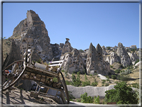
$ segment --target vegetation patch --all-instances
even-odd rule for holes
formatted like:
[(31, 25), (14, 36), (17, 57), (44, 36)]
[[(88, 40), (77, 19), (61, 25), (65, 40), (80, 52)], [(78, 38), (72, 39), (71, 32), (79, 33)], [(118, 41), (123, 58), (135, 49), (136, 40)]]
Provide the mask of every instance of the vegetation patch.
[(77, 75), (77, 79), (74, 74), (73, 72), (72, 77), (72, 85), (77, 86), (79, 86), (81, 83), (80, 79), (80, 75), (78, 71)]
[(114, 102), (118, 104), (137, 104), (138, 102), (137, 95), (133, 90), (132, 92), (132, 88), (128, 86), (127, 86), (126, 82), (118, 82), (120, 83), (116, 83), (118, 84), (113, 87), (116, 89), (112, 89), (105, 92), (106, 93), (105, 98), (105, 102), (109, 103)]
[(88, 81), (88, 79), (85, 73), (85, 82), (82, 82), (82, 86), (86, 86), (90, 85), (90, 81)]
[(81, 102), (84, 103), (93, 103), (93, 97), (87, 95), (86, 91), (85, 93), (81, 95)]

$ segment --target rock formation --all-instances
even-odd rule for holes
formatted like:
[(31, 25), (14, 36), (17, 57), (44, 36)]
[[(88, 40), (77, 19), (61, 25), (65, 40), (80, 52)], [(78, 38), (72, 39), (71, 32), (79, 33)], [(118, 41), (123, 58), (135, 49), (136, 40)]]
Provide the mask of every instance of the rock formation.
[(92, 44), (91, 42), (87, 56), (86, 65), (86, 69), (88, 74), (92, 74), (97, 73), (104, 75), (107, 75), (110, 70), (110, 66), (109, 63), (104, 61), (103, 58), (102, 54), (102, 50), (99, 44), (97, 46), (97, 51), (96, 49)]
[(64, 62), (62, 70), (67, 71), (69, 72), (67, 73), (79, 72), (80, 70), (80, 73), (85, 73), (85, 70), (83, 61), (81, 56), (78, 50), (76, 49), (74, 49), (70, 52), (65, 53), (67, 54), (62, 55), (60, 59), (63, 60), (65, 60), (65, 62)]
[(22, 58), (22, 56), (20, 52), (20, 46), (16, 44), (20, 43), (17, 41), (17, 42), (13, 40), (11, 40), (10, 49), (9, 55), (8, 55), (3, 64), (3, 68), (7, 67), (7, 66), (17, 60), (21, 60)]
[(100, 59), (97, 60), (102, 60), (103, 56), (102, 53), (102, 49), (100, 45), (98, 44), (96, 48), (98, 54), (98, 58)]
[(66, 53), (66, 52), (70, 52), (74, 49), (71, 47), (71, 45), (68, 38), (66, 38), (66, 41), (64, 46), (63, 47), (62, 51), (62, 55)]
[(34, 11), (31, 10), (27, 11), (27, 18), (20, 22), (15, 28), (12, 36), (10, 37), (17, 40), (20, 40), (21, 42), (22, 43), (18, 45), (20, 45), (20, 49), (22, 53), (24, 52), (27, 46), (28, 43), (29, 47), (33, 50), (33, 52), (32, 60), (37, 60), (42, 59), (44, 61), (52, 60), (53, 55), (52, 54), (52, 49), (50, 43), (50, 38), (49, 38), (47, 30), (46, 30), (44, 22), (42, 21), (41, 20), (39, 17)]
[(135, 65), (135, 63), (139, 58), (136, 53), (132, 53), (128, 52), (128, 54), (133, 65), (134, 63)]
[(103, 55), (107, 55), (106, 49), (104, 45), (102, 48)]
[(59, 60), (61, 55), (61, 50), (59, 45), (57, 44), (51, 44), (53, 56), (53, 60), (56, 61), (54, 60)]
[(131, 63), (130, 57), (129, 56), (122, 43), (118, 43), (117, 54), (120, 58), (121, 63), (123, 66), (124, 67), (129, 66)]
[(111, 66), (114, 62), (120, 63), (120, 59), (118, 55), (114, 52), (111, 52), (110, 55), (105, 56), (105, 61), (109, 62)]
[[(17, 60), (19, 60), (23, 59), (22, 57), (27, 47), (32, 49), (32, 61), (37, 61), (41, 59), (44, 63), (44, 61), (48, 61), (52, 60), (53, 56), (53, 54), (51, 54), (56, 52), (52, 52), (52, 48), (50, 44), (50, 39), (44, 23), (34, 11), (30, 10), (31, 11), (27, 11), (27, 18), (20, 22), (15, 28), (13, 32), (13, 35), (9, 38), (12, 40), (13, 40), (11, 47), (12, 45), (12, 47), (6, 62), (4, 66), (6, 66), (13, 62)], [(24, 90), (25, 88), (29, 90), (32, 85), (32, 81), (28, 80), (22, 80), (24, 81), (19, 81), (24, 84), (21, 86)], [(27, 83), (28, 81), (28, 85)]]

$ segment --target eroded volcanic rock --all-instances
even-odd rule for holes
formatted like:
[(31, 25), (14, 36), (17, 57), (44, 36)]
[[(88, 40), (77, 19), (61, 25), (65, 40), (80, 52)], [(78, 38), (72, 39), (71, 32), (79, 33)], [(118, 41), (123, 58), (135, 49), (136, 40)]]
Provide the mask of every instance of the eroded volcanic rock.
[[(71, 45), (68, 40), (67, 42), (66, 40), (66, 42), (62, 51), (62, 54), (64, 55), (62, 55), (60, 59), (62, 60), (66, 60), (65, 61), (63, 65), (62, 70), (67, 71), (69, 72), (67, 73), (71, 73), (70, 74), (74, 72), (79, 72), (80, 70), (80, 73), (85, 73), (85, 69), (84, 66), (85, 66), (83, 62), (83, 60), (81, 56), (79, 51), (76, 49), (72, 49)], [(63, 54), (64, 53), (65, 51), (65, 54)], [(67, 46), (69, 47), (66, 47)]]
[(96, 49), (92, 44), (91, 42), (87, 56), (86, 65), (86, 69), (88, 74), (92, 74), (96, 73), (104, 75), (108, 75), (108, 72), (110, 72), (110, 67), (109, 63), (104, 61), (103, 58), (102, 54), (102, 50), (99, 44), (97, 46), (97, 51)]
[(106, 55), (105, 57), (105, 61), (108, 61), (110, 64), (111, 65), (115, 62), (120, 63), (120, 58), (115, 52), (111, 52), (110, 55)]
[(10, 37), (15, 40), (19, 40), (20, 42), (20, 49), (22, 54), (23, 54), (27, 46), (27, 42), (29, 46), (33, 51), (32, 60), (37, 60), (42, 59), (44, 61), (52, 60), (53, 56), (52, 53), (52, 49), (50, 43), (50, 39), (48, 35), (48, 31), (46, 30), (44, 22), (39, 18), (38, 13), (37, 15), (34, 11), (31, 10), (27, 11), (27, 18), (20, 22), (15, 28), (12, 36)]
[(62, 49), (62, 55), (66, 53), (67, 52), (71, 52), (73, 49), (70, 43), (68, 38), (66, 38), (66, 40), (65, 44)]
[(133, 65), (134, 63), (135, 65), (135, 63), (139, 58), (136, 53), (132, 53), (128, 52), (128, 54)]
[(131, 63), (130, 57), (129, 56), (122, 43), (118, 43), (117, 54), (120, 58), (121, 62), (121, 64), (125, 67), (130, 65)]

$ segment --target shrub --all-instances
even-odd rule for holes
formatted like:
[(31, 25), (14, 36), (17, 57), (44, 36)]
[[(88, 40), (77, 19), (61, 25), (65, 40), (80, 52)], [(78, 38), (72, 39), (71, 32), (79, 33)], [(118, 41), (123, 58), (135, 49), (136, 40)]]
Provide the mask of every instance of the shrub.
[(131, 70), (128, 69), (126, 70), (125, 71), (120, 74), (122, 75), (126, 75), (132, 73)]
[(79, 50), (81, 53), (84, 52), (82, 49)]
[(92, 82), (91, 86), (92, 85), (93, 86), (97, 86), (98, 84), (98, 82)]
[(82, 86), (86, 86), (90, 85), (90, 81), (84, 81), (86, 82), (82, 82)]
[(116, 71), (115, 69), (115, 73), (120, 73), (120, 70), (118, 68)]
[(88, 97), (86, 91), (85, 93), (81, 95), (81, 102), (84, 103), (93, 103), (93, 97), (89, 96)]
[(131, 65), (126, 68), (128, 69), (133, 69), (133, 66)]
[(6, 44), (9, 45), (10, 45), (10, 41), (6, 41)]
[(37, 60), (38, 63), (42, 63), (42, 60), (40, 59)]
[(123, 70), (120, 71), (121, 73), (125, 71)]
[(72, 76), (72, 85), (77, 86), (79, 86), (81, 84), (79, 72), (78, 71), (77, 78), (75, 76), (73, 72)]
[(113, 79), (116, 79), (116, 75), (111, 75), (112, 80)]
[(77, 98), (77, 102), (80, 102), (82, 100), (78, 99)]
[(107, 50), (110, 50), (111, 47), (107, 46), (109, 47), (106, 47)]
[(137, 88), (139, 88), (139, 84), (137, 83), (132, 83), (132, 87)]
[(114, 68), (112, 67), (114, 66), (110, 65), (111, 68)]
[(58, 82), (58, 80), (55, 76), (53, 79), (53, 82)]
[(122, 81), (128, 81), (130, 79), (128, 75), (121, 75), (116, 78)]
[(106, 83), (105, 86), (109, 86), (109, 83)]
[(64, 70), (60, 70), (63, 72), (64, 72)]
[(105, 82), (105, 80), (102, 80), (102, 84), (106, 83)]
[(73, 84), (69, 81), (65, 81), (66, 83), (66, 85), (71, 85)]
[(99, 96), (96, 97), (95, 95), (94, 99), (94, 103), (97, 104), (101, 103), (100, 102), (100, 100)]
[(139, 62), (139, 60), (138, 58), (135, 62), (135, 64)]
[(110, 81), (108, 76), (107, 81)]
[(74, 83), (76, 80), (76, 78), (73, 72), (72, 75), (72, 82)]
[(136, 47), (135, 49), (131, 49), (132, 52), (135, 52), (136, 51)]
[(105, 97), (105, 101), (108, 103), (112, 102), (116, 102), (118, 104), (137, 104), (138, 102), (137, 96), (135, 92), (131, 90), (133, 89), (131, 88), (128, 86), (127, 86), (126, 82), (118, 82), (120, 83), (116, 83), (118, 84), (113, 87), (115, 88), (104, 92), (106, 93)]
[(85, 73), (85, 82), (82, 82), (82, 86), (85, 86), (90, 85), (90, 80), (89, 82)]

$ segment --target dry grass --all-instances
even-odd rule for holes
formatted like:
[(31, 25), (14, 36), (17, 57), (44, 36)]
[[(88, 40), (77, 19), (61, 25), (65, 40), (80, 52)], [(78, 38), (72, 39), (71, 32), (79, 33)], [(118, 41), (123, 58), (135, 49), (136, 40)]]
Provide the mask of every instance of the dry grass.
[[(131, 69), (132, 73), (126, 75), (127, 77), (128, 75), (130, 79), (131, 77), (131, 80), (125, 81), (128, 83), (126, 84), (139, 83), (139, 68), (134, 68), (136, 69)], [(102, 81), (97, 75), (86, 75), (87, 76), (87, 80), (91, 82), (90, 83), (91, 85), (93, 81), (94, 83), (95, 79), (98, 83), (97, 87), (99, 87), (103, 86)], [(116, 79), (109, 78), (110, 81), (107, 81), (107, 79), (104, 85), (107, 83), (110, 85), (113, 85), (117, 83), (115, 82), (120, 82), (120, 80)], [(63, 74), (64, 76), (66, 81), (72, 81), (72, 74), (68, 74), (68, 75), (69, 76), (65, 77), (65, 73), (63, 71)], [(80, 79), (83, 83), (85, 81), (85, 74), (80, 74)], [(128, 68), (125, 68), (121, 70), (125, 70)], [(74, 75), (77, 77), (77, 74)]]
[[(102, 85), (102, 80), (96, 75), (91, 75), (93, 76), (89, 75), (86, 75), (87, 76), (87, 80), (90, 81), (90, 85), (93, 83), (91, 82), (95, 82), (95, 79), (98, 83), (97, 87), (101, 87), (103, 84)], [(66, 81), (72, 81), (72, 74), (68, 74), (67, 78), (66, 76), (65, 78), (65, 73), (63, 72), (64, 77)], [(85, 82), (85, 78), (85, 74), (80, 74), (80, 80), (83, 82)], [(105, 83), (109, 83), (110, 84), (107, 80)], [(77, 74), (75, 74), (75, 75), (77, 79)], [(111, 84), (112, 84), (112, 83), (111, 82)], [(80, 87), (81, 87), (81, 86), (80, 85)]]

